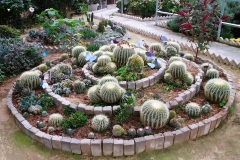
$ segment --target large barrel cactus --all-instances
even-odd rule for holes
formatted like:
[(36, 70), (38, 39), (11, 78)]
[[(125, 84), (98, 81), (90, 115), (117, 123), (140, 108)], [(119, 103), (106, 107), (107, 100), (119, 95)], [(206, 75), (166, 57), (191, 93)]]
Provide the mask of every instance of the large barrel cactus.
[(119, 46), (115, 47), (114, 51), (113, 52), (113, 57), (115, 62), (118, 67), (120, 67), (126, 65), (127, 62), (129, 57), (131, 57), (134, 53), (135, 55), (135, 51), (134, 48), (131, 47), (127, 44), (120, 44)]
[(106, 76), (102, 77), (99, 81), (99, 85), (102, 85), (108, 82), (113, 82), (117, 84), (118, 84), (118, 80), (114, 77), (110, 76)]
[(117, 83), (113, 82), (108, 82), (104, 84), (103, 84), (100, 89), (100, 96), (104, 102), (109, 103), (114, 103), (118, 101), (121, 97), (122, 94), (121, 89), (121, 88)]
[(72, 55), (74, 58), (78, 58), (79, 54), (86, 51), (85, 47), (81, 46), (77, 46), (73, 48), (72, 51)]
[(139, 55), (135, 54), (130, 57), (128, 59), (126, 66), (127, 71), (134, 72), (136, 72), (141, 73), (144, 66), (144, 62), (143, 60)]
[(168, 121), (169, 115), (169, 110), (166, 105), (162, 102), (157, 100), (149, 100), (145, 102), (144, 102), (142, 106), (141, 105), (140, 116), (141, 122), (146, 126), (151, 126), (152, 129), (157, 129), (162, 127), (165, 126)]
[(171, 74), (174, 78), (181, 78), (184, 74), (186, 71), (186, 67), (185, 63), (184, 63), (180, 61), (176, 61), (172, 62), (169, 66), (169, 70)]
[(39, 77), (40, 74), (38, 72), (34, 71), (27, 71), (23, 73), (22, 74), (20, 77), (20, 82), (25, 86), (29, 87), (31, 89), (36, 89), (39, 85), (40, 87), (40, 81), (41, 81)]
[(204, 93), (206, 98), (212, 102), (217, 103), (221, 102), (223, 100), (227, 100), (229, 98), (231, 90), (231, 88), (230, 84), (226, 81), (222, 79), (218, 78), (214, 78), (216, 79), (211, 79), (205, 84), (204, 89)]
[(88, 97), (92, 103), (98, 103), (102, 101), (101, 97), (100, 96), (100, 85), (96, 85), (92, 86), (90, 89), (89, 87), (88, 94), (87, 92)]

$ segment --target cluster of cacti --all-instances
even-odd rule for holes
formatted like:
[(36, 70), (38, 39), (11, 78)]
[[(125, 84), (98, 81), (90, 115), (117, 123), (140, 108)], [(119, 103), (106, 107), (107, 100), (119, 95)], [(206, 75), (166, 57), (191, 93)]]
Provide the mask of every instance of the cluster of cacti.
[(125, 131), (124, 130), (120, 125), (114, 125), (112, 131), (113, 135), (117, 137), (121, 136)]
[(65, 79), (69, 79), (71, 77), (72, 73), (72, 67), (70, 65), (66, 64), (59, 64), (57, 65), (50, 70), (50, 77), (51, 83), (55, 83), (60, 82)]
[(99, 56), (97, 60), (97, 62), (92, 65), (92, 71), (95, 73), (102, 74), (109, 73), (107, 74), (112, 74), (117, 68), (116, 64), (112, 62), (111, 63), (111, 58), (108, 56), (104, 54), (104, 55)]
[(49, 124), (54, 127), (58, 127), (62, 124), (63, 118), (64, 117), (60, 114), (58, 113), (54, 113), (50, 115), (48, 121)]
[(72, 81), (70, 80), (66, 81), (63, 81), (63, 83), (56, 83), (52, 85), (52, 90), (55, 94), (59, 94), (60, 95), (65, 94), (65, 96), (69, 96), (69, 95), (71, 92), (70, 88), (72, 85)]
[(201, 113), (208, 113), (210, 111), (211, 107), (209, 104), (206, 104), (202, 106), (201, 109)]
[(206, 73), (207, 78), (212, 79), (214, 78), (218, 78), (219, 76), (219, 71), (218, 70), (211, 68), (213, 69), (208, 69)]
[(167, 107), (163, 102), (156, 100), (147, 100), (142, 104), (140, 112), (140, 118), (142, 123), (147, 126), (151, 126), (151, 128), (155, 129), (160, 128), (166, 125), (167, 122), (169, 117), (169, 111)]
[(89, 87), (92, 83), (91, 80), (85, 79), (82, 81), (86, 84), (84, 85)]
[(186, 114), (192, 117), (198, 117), (201, 111), (200, 106), (196, 103), (191, 102), (189, 103), (185, 106), (185, 110)]
[(42, 64), (40, 65), (39, 65), (38, 69), (43, 73), (48, 70), (48, 68), (46, 64)]
[(185, 72), (186, 74), (186, 67), (185, 63), (184, 63), (181, 61), (176, 61), (172, 62), (169, 66), (169, 68), (168, 68), (171, 74), (174, 78), (181, 78), (184, 74)]
[(227, 100), (229, 98), (231, 90), (231, 88), (230, 84), (226, 81), (222, 79), (218, 78), (214, 78), (216, 79), (211, 79), (205, 84), (204, 89), (204, 94), (206, 98), (212, 102), (217, 103), (221, 102), (223, 100)]
[(80, 53), (85, 52), (86, 51), (85, 47), (81, 46), (77, 46), (73, 48), (72, 51), (72, 55), (73, 57), (78, 59)]
[(133, 54), (130, 58), (129, 56), (126, 66), (126, 70), (129, 72), (133, 72), (142, 73), (142, 70), (144, 66), (144, 62), (142, 58), (138, 55), (137, 54)]
[(103, 84), (100, 89), (100, 96), (103, 101), (107, 103), (114, 103), (118, 101), (121, 97), (122, 96), (121, 89), (121, 88), (117, 83), (113, 82), (108, 82), (104, 84)]
[(67, 53), (63, 53), (61, 56), (61, 60), (65, 60), (69, 58), (69, 55)]
[(168, 64), (169, 66), (172, 62), (177, 61), (182, 61), (181, 57), (173, 56), (169, 59)]
[(100, 96), (100, 85), (96, 85), (92, 86), (90, 89), (89, 87), (88, 94), (87, 92), (88, 97), (92, 103), (98, 103), (102, 101), (101, 97)]
[(110, 124), (109, 118), (105, 115), (104, 114), (101, 114), (94, 116), (92, 120), (92, 126), (93, 130), (97, 131), (98, 132), (102, 132), (108, 129), (108, 128)]
[(150, 43), (149, 49), (154, 51), (154, 53), (162, 51), (161, 50), (161, 45), (158, 43), (152, 43), (151, 45)]
[(79, 80), (75, 80), (77, 81), (74, 81), (73, 86), (74, 84), (74, 91), (78, 94), (83, 93), (85, 91), (86, 87), (85, 83)]
[(201, 68), (204, 72), (204, 73), (208, 72), (206, 71), (213, 68), (213, 66), (209, 63), (203, 63), (201, 66)]
[(169, 125), (177, 129), (180, 129), (182, 125), (183, 119), (181, 118), (172, 118), (171, 120), (170, 118)]
[(194, 59), (193, 55), (191, 54), (186, 54), (182, 57), (190, 61), (193, 61)]
[(104, 45), (98, 49), (105, 52), (106, 51), (112, 52), (110, 51), (112, 51), (110, 47), (111, 46)]
[(166, 52), (167, 56), (171, 57), (172, 56), (176, 56), (177, 54), (178, 53), (176, 48), (172, 46), (167, 46), (165, 50), (166, 50)]
[(20, 77), (20, 82), (25, 86), (31, 89), (35, 89), (40, 86), (41, 79), (38, 77), (40, 76), (39, 72), (42, 73), (39, 71), (40, 72), (36, 71), (26, 71), (25, 73), (24, 71)]
[(173, 42), (169, 41), (171, 42), (167, 42), (167, 44), (166, 48), (170, 46), (174, 47), (177, 51), (178, 54), (181, 49), (180, 46), (177, 42)]
[(133, 47), (131, 47), (127, 44), (120, 44), (114, 48), (113, 53), (113, 57), (115, 62), (118, 67), (120, 67), (126, 65), (127, 62), (129, 57), (131, 57), (134, 53), (135, 55), (135, 51)]
[(32, 105), (28, 108), (28, 112), (35, 114), (40, 114), (42, 109), (42, 106), (38, 105)]

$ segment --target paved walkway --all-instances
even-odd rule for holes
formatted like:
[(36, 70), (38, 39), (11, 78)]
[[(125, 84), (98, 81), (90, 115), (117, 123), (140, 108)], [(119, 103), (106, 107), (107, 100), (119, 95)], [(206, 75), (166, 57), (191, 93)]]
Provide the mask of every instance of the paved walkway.
[[(125, 25), (130, 25), (137, 28), (146, 30), (147, 31), (158, 35), (162, 35), (167, 37), (168, 38), (173, 39), (186, 44), (186, 43), (190, 44), (187, 40), (187, 38), (183, 37), (184, 35), (180, 33), (172, 32), (172, 31), (168, 29), (155, 26), (155, 21), (153, 21), (141, 22), (136, 20), (130, 19), (124, 17), (116, 16), (112, 16), (114, 17), (110, 19), (117, 22), (120, 22)], [(214, 42), (213, 41), (210, 45), (210, 47), (209, 52), (214, 53), (218, 56), (219, 55), (221, 55), (223, 58), (228, 57), (228, 58), (230, 61), (234, 59), (237, 63), (240, 63), (240, 48), (234, 47), (220, 43)], [(117, 12), (118, 9), (115, 6), (111, 5), (107, 8), (109, 9), (99, 10), (94, 13), (94, 15), (99, 17), (108, 18), (109, 20), (109, 15), (113, 13)]]

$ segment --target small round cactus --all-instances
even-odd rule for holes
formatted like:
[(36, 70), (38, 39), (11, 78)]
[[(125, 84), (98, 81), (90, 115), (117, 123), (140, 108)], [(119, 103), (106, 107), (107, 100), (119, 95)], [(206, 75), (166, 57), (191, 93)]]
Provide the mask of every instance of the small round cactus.
[(74, 81), (74, 89), (77, 94), (83, 93), (84, 92), (86, 87), (85, 83), (79, 80), (75, 80), (77, 81)]
[(124, 130), (120, 125), (114, 125), (112, 131), (113, 135), (117, 137), (121, 136), (125, 131)]
[(176, 112), (174, 110), (170, 110), (169, 113), (169, 120), (170, 120), (176, 117)]
[(85, 52), (81, 52), (78, 57), (78, 63), (80, 67), (82, 67), (87, 63), (86, 58), (86, 50)]
[(46, 64), (43, 64), (39, 65), (39, 69), (43, 74), (46, 70), (47, 71), (48, 68)]
[(151, 49), (155, 51), (153, 52), (160, 52), (161, 50), (161, 44), (157, 43), (152, 43), (153, 44), (150, 44), (149, 48), (151, 51)]
[(109, 46), (111, 50), (112, 53), (114, 49), (114, 48), (118, 45), (114, 44), (112, 44)]
[(146, 126), (145, 125), (144, 130), (145, 135), (151, 135), (152, 134), (152, 130), (150, 126)]
[(68, 128), (66, 131), (67, 135), (70, 135), (68, 136), (72, 135), (73, 131), (71, 128)]
[(102, 114), (100, 114), (95, 116), (94, 116), (92, 120), (92, 127), (95, 131), (99, 132), (103, 132), (103, 131), (107, 130), (110, 124), (109, 119), (106, 115)]
[(181, 123), (179, 122), (178, 121), (176, 118), (172, 118), (169, 122), (170, 126), (175, 127), (173, 128), (180, 129), (181, 127)]
[(167, 107), (163, 102), (156, 100), (146, 100), (141, 107), (140, 114), (140, 118), (142, 123), (147, 126), (151, 126), (151, 128), (155, 129), (160, 128), (166, 125), (167, 122), (169, 117), (169, 111)]
[(36, 115), (36, 114), (40, 114), (42, 109), (42, 106), (38, 105), (32, 105), (28, 108), (28, 112), (32, 113)]
[(92, 86), (90, 89), (89, 87), (88, 94), (87, 92), (88, 97), (92, 103), (98, 103), (102, 101), (101, 97), (100, 96), (100, 85), (96, 85)]
[(109, 56), (111, 59), (112, 61), (113, 59), (113, 52), (106, 51), (106, 53), (105, 51), (103, 55)]
[(26, 118), (30, 115), (29, 114), (28, 112), (24, 112), (23, 115), (24, 118)]
[(112, 74), (113, 72), (117, 70), (117, 67), (115, 63), (113, 62), (109, 62), (106, 66), (106, 71), (108, 74)]
[(193, 61), (194, 59), (193, 55), (191, 54), (186, 54), (182, 57), (190, 61)]
[(137, 54), (142, 58), (145, 63), (147, 60), (146, 50), (145, 50), (138, 48), (134, 48), (136, 54)]
[(169, 66), (172, 62), (177, 61), (182, 61), (182, 59), (181, 58), (176, 56), (172, 56), (169, 60), (168, 62)]
[(185, 72), (186, 74), (186, 67), (185, 63), (184, 63), (180, 61), (176, 61), (172, 62), (169, 66), (169, 70), (171, 74), (174, 78), (181, 78), (184, 74)]
[(45, 117), (48, 115), (47, 111), (42, 111), (42, 116)]
[(211, 108), (212, 107), (208, 104), (206, 104), (202, 106), (201, 109), (201, 113), (209, 113), (209, 112)]
[(94, 139), (94, 133), (93, 132), (89, 132), (88, 137), (90, 139)]
[(201, 66), (202, 69), (206, 74), (207, 70), (214, 68), (213, 67), (210, 63), (209, 63), (203, 63)]
[(55, 131), (54, 127), (49, 126), (47, 130), (47, 132), (51, 133)]
[(173, 47), (177, 50), (177, 54), (181, 49), (180, 45), (176, 42), (170, 42), (172, 41), (168, 42), (167, 41), (167, 46), (166, 47), (172, 46)]
[(186, 114), (192, 117), (198, 117), (200, 113), (201, 109), (200, 111), (200, 106), (196, 103), (191, 102), (187, 104), (185, 108), (185, 110)]
[(104, 53), (103, 51), (98, 50), (99, 51), (95, 51), (93, 54), (93, 56), (96, 56), (98, 60), (98, 57), (102, 56)]
[(63, 116), (61, 114), (57, 113), (54, 113), (50, 115), (48, 121), (50, 125), (56, 127), (60, 126), (63, 120)]
[(218, 78), (219, 76), (219, 71), (218, 70), (211, 68), (213, 69), (208, 69), (206, 73), (207, 78), (212, 79), (214, 78)]
[(139, 137), (143, 137), (145, 132), (143, 128), (138, 128), (137, 130), (137, 134)]
[(231, 90), (231, 88), (230, 84), (226, 81), (222, 79), (218, 78), (214, 78), (216, 79), (211, 79), (205, 84), (204, 89), (204, 94), (207, 99), (214, 103), (218, 103), (222, 101), (223, 100), (227, 100), (229, 98)]
[(84, 82), (86, 86), (90, 86), (92, 84), (91, 80), (85, 79), (82, 81)]
[(71, 58), (72, 65), (78, 65), (78, 59), (73, 57), (74, 58)]
[(167, 83), (172, 83), (174, 80), (172, 75), (170, 74), (172, 73), (165, 73), (164, 76), (164, 81)]
[(114, 77), (110, 76), (106, 76), (102, 77), (99, 81), (99, 85), (102, 85), (108, 82), (113, 82), (117, 84), (118, 84), (118, 80)]
[(104, 45), (98, 49), (102, 51), (107, 51), (111, 52), (111, 50), (110, 46)]
[(118, 101), (121, 97), (122, 93), (121, 95), (121, 88), (117, 83), (113, 82), (108, 82), (104, 84), (103, 84), (100, 89), (100, 96), (104, 102), (109, 103), (114, 103)]
[(106, 55), (101, 55), (103, 56), (98, 57), (97, 62), (99, 66), (106, 66), (110, 61), (111, 63), (111, 58), (110, 57)]
[(45, 63), (47, 67), (47, 68), (51, 68), (51, 62), (50, 61), (46, 61)]
[(129, 56), (126, 66), (126, 70), (130, 72), (136, 72), (141, 73), (144, 66), (144, 62), (142, 58), (138, 55), (137, 54), (133, 54), (130, 58)]
[(42, 128), (45, 127), (45, 123), (43, 122), (38, 122), (37, 125), (38, 128)]
[(183, 74), (182, 81), (188, 85), (191, 86), (189, 85), (193, 85), (192, 84), (194, 80), (194, 79), (191, 73), (187, 72)]
[(177, 54), (178, 53), (176, 48), (172, 46), (169, 46), (167, 47), (166, 48), (167, 57), (168, 56), (172, 57), (170, 56), (176, 56)]
[(68, 54), (67, 53), (63, 53), (61, 56), (61, 60), (65, 60), (69, 58)]
[(133, 127), (131, 127), (128, 131), (128, 135), (131, 137), (135, 137), (136, 135), (136, 129)]
[(81, 46), (77, 46), (73, 48), (72, 51), (72, 55), (74, 58), (78, 58), (79, 54), (86, 51), (85, 47)]

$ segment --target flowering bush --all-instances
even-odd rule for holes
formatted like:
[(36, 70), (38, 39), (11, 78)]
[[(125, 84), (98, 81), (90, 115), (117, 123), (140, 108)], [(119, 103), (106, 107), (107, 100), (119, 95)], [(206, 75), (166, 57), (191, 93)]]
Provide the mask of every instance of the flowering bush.
[(216, 28), (217, 28), (220, 22), (220, 20), (225, 20), (229, 17), (226, 15), (221, 16), (217, 9), (219, 4), (218, 5), (217, 0), (195, 0), (197, 1), (192, 1), (189, 3), (185, 3), (185, 8), (177, 12), (180, 16), (180, 30), (188, 36), (189, 41), (194, 43), (197, 47), (197, 49), (195, 59), (197, 58), (199, 51), (208, 50), (208, 46), (209, 42), (213, 41), (213, 37), (215, 29)]

